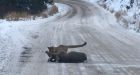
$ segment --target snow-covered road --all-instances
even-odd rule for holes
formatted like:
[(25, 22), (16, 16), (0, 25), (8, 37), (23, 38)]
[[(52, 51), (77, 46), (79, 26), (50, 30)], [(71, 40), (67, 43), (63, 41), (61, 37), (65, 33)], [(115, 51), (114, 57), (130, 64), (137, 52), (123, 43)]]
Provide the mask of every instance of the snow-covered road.
[[(124, 29), (116, 23), (116, 21), (115, 17), (105, 10), (94, 3), (95, 4), (90, 4), (90, 3), (79, 0), (69, 0), (62, 2), (65, 4), (69, 6), (68, 10), (69, 11), (62, 14), (58, 14), (58, 16), (57, 17), (50, 20), (45, 20), (38, 22), (31, 23), (19, 26), (15, 28), (12, 25), (9, 29), (13, 30), (12, 27), (20, 32), (13, 31), (13, 33), (17, 33), (15, 35), (8, 34), (8, 32), (2, 35), (8, 35), (8, 36), (17, 37), (18, 38), (15, 40), (12, 39), (6, 42), (8, 42), (17, 41), (18, 42), (11, 46), (12, 43), (9, 43), (10, 49), (14, 50), (15, 51), (11, 51), (10, 55), (9, 60), (7, 59), (6, 65), (1, 69), (0, 74), (1, 75), (139, 75), (140, 73), (140, 55), (139, 57), (140, 51), (140, 46), (139, 48), (140, 42), (140, 34), (135, 33), (131, 31)], [(45, 53), (45, 52), (49, 46), (57, 46), (61, 44), (67, 45), (76, 44), (80, 44), (84, 42), (85, 41), (88, 43), (85, 47), (73, 49), (68, 49), (71, 51), (78, 51), (86, 53), (88, 57), (88, 61), (85, 63), (71, 63), (73, 64), (67, 63), (51, 63), (47, 62), (48, 57)], [(17, 36), (17, 35), (18, 34), (22, 36), (18, 37)], [(4, 40), (2, 42), (6, 43)], [(20, 34), (22, 33), (24, 36)]]

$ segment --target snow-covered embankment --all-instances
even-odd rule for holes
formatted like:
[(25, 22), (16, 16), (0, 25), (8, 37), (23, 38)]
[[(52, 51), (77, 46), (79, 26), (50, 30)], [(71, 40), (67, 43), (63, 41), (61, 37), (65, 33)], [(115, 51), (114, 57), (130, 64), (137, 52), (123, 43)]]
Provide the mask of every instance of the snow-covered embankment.
[(138, 32), (140, 32), (140, 1), (138, 0), (85, 0), (87, 1), (95, 4), (96, 3), (97, 3), (104, 8), (112, 13), (116, 18), (118, 23), (122, 26), (128, 29), (134, 30)]
[(19, 56), (23, 49), (23, 47), (32, 47), (31, 42), (30, 44), (30, 39), (33, 39), (33, 36), (39, 36), (39, 34), (37, 30), (38, 30), (39, 26), (41, 26), (41, 25), (54, 19), (57, 17), (62, 16), (66, 14), (68, 12), (69, 8), (67, 5), (56, 3), (57, 8), (58, 6), (59, 13), (56, 14), (52, 16), (49, 16), (49, 18), (43, 18), (45, 19), (39, 18), (38, 18), (35, 20), (19, 21), (12, 21), (0, 20), (0, 75), (6, 73), (6, 69), (9, 64), (10, 66), (10, 63), (15, 63), (11, 67), (16, 65), (16, 62), (18, 62)]

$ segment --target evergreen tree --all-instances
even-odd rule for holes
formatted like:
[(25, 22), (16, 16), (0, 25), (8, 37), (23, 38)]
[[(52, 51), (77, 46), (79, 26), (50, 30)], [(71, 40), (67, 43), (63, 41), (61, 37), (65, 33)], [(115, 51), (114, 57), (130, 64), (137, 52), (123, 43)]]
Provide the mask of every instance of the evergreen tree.
[(31, 5), (30, 8), (32, 12), (32, 13), (37, 12), (39, 12), (46, 8), (47, 8), (45, 2), (45, 0), (30, 0)]

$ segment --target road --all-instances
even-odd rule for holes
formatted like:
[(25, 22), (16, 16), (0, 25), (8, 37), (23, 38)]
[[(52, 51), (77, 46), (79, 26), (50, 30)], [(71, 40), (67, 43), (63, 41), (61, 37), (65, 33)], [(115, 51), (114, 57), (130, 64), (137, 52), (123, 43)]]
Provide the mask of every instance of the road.
[[(15, 66), (9, 69), (10, 71), (5, 75), (139, 75), (140, 73), (140, 46), (139, 48), (140, 42), (140, 35), (123, 28), (117, 23), (113, 15), (103, 9), (95, 4), (90, 4), (90, 3), (79, 0), (68, 0), (63, 2), (63, 4), (65, 4), (71, 7), (71, 8), (68, 13), (67, 13), (56, 18), (55, 20), (47, 22), (41, 24), (37, 30), (38, 32), (38, 36), (33, 36), (34, 39), (30, 39), (30, 43), (32, 44), (32, 48), (27, 48), (25, 47), (23, 52), (19, 55), (19, 59)], [(61, 44), (65, 45), (69, 45), (82, 44), (85, 40), (87, 43), (87, 45), (81, 48), (69, 49), (69, 51), (77, 51), (86, 53), (88, 58), (87, 62), (83, 63), (51, 63), (47, 62), (48, 57), (45, 53), (46, 50), (48, 50), (47, 47), (52, 46), (57, 46)], [(14, 64), (16, 63), (11, 63)]]

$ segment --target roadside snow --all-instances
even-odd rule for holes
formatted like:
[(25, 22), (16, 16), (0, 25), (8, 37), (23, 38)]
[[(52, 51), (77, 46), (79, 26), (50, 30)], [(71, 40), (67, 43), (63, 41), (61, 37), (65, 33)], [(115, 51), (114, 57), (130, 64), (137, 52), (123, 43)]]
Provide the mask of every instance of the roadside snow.
[(67, 13), (68, 13), (68, 12), (70, 8), (69, 6), (63, 4), (55, 3), (55, 4), (58, 8), (59, 12), (58, 15), (63, 15)]
[(38, 35), (38, 31), (37, 31), (40, 25), (41, 26), (43, 24), (47, 23), (47, 22), (52, 20), (56, 18), (57, 17), (64, 15), (68, 12), (69, 8), (67, 5), (56, 3), (56, 4), (59, 9), (59, 13), (58, 13), (53, 16), (48, 17), (50, 18), (43, 18), (45, 19), (37, 18), (36, 20), (20, 21), (11, 21), (1, 20), (0, 18), (0, 75), (2, 75), (6, 73), (6, 69), (7, 65), (8, 65), (12, 62), (17, 62), (19, 58), (18, 58), (20, 53), (23, 51), (23, 47), (31, 47), (32, 45), (30, 43), (30, 39), (33, 39), (32, 36)]
[(93, 3), (97, 2), (99, 0), (83, 0), (86, 1)]
[(122, 16), (118, 19), (117, 17), (118, 20), (118, 23), (122, 26), (128, 29), (134, 30), (135, 31), (140, 32), (140, 1), (138, 0), (85, 0), (83, 1), (87, 1), (94, 4), (98, 4), (97, 3), (102, 6), (107, 10), (114, 14), (114, 15), (119, 12), (119, 14)]

